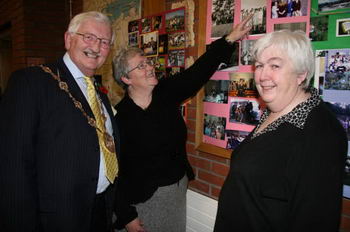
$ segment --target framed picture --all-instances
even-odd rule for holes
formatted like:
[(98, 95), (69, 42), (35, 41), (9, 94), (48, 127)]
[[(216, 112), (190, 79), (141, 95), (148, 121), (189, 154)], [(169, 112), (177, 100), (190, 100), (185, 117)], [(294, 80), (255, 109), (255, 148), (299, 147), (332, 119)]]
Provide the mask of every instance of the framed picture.
[(145, 56), (156, 56), (158, 53), (158, 31), (154, 31), (154, 32), (147, 33), (145, 34), (141, 34), (141, 42), (140, 40), (141, 45), (140, 45), (145, 54)]
[(343, 37), (350, 36), (350, 18), (345, 18), (343, 19), (338, 19), (336, 22), (336, 37)]
[(180, 9), (168, 12), (165, 16), (166, 28), (166, 32), (182, 31), (185, 30), (185, 9), (183, 8), (181, 9)]

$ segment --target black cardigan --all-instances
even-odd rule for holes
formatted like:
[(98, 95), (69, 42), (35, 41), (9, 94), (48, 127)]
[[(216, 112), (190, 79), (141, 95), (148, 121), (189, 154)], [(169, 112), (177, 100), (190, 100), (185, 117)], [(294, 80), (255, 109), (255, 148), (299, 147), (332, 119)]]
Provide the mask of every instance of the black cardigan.
[[(348, 142), (344, 130), (336, 118), (323, 101), (319, 105), (315, 106), (308, 115), (303, 129), (297, 127), (289, 122), (285, 122), (278, 126), (276, 130), (269, 131), (251, 139), (252, 133), (240, 144), (234, 152), (231, 159), (231, 167), (220, 194), (215, 228), (215, 232), (237, 231), (254, 232), (285, 232), (318, 231), (325, 232), (338, 231), (340, 219), (342, 199), (343, 177)], [(292, 114), (290, 119), (294, 121)]]
[(214, 73), (221, 62), (228, 62), (236, 45), (231, 45), (222, 38), (212, 43), (211, 48), (204, 54), (188, 69), (180, 73), (170, 77), (161, 79), (153, 91), (152, 100), (148, 108), (144, 110), (137, 106), (127, 94), (116, 107), (117, 113), (115, 118), (119, 126), (121, 139), (120, 168), (119, 179), (117, 189), (117, 200), (116, 204), (117, 224), (117, 228), (122, 228), (128, 223), (137, 217), (137, 213), (132, 204), (144, 202), (150, 198), (159, 186), (166, 186), (178, 182), (186, 173), (190, 180), (194, 178), (192, 169), (187, 159), (186, 150), (187, 131), (185, 123), (181, 115), (179, 108), (182, 102), (195, 95), (198, 91), (210, 78)]

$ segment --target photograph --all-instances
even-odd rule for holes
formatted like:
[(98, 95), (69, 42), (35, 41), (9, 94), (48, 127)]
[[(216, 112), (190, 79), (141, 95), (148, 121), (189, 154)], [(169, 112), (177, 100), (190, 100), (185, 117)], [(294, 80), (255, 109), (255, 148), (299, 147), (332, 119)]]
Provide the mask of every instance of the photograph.
[(130, 33), (128, 35), (128, 46), (131, 47), (139, 47), (138, 39), (139, 33), (138, 31)]
[(306, 22), (299, 22), (295, 23), (286, 23), (278, 24), (274, 24), (274, 31), (285, 30), (285, 29), (289, 30), (294, 31), (300, 30), (306, 32)]
[(185, 9), (180, 9), (178, 10), (177, 10), (166, 13), (165, 17), (166, 25), (166, 31), (169, 32), (177, 31), (181, 30), (185, 30)]
[(245, 0), (241, 2), (241, 18), (240, 16), (241, 21), (247, 17), (252, 13), (254, 14), (252, 20), (251, 18), (251, 22), (252, 30), (250, 31), (250, 35), (254, 35), (267, 33), (266, 32), (266, 0)]
[(211, 38), (216, 38), (221, 37), (227, 34), (231, 31), (233, 27), (234, 17), (234, 9), (235, 5), (234, 0), (212, 0), (211, 3), (211, 7), (212, 11), (211, 16)]
[(229, 149), (233, 150), (248, 136), (250, 132), (245, 131), (231, 130), (225, 130), (225, 133), (227, 138), (227, 142), (226, 149)]
[(129, 34), (131, 32), (138, 32), (139, 30), (139, 22), (141, 21), (137, 20), (132, 20), (134, 21), (129, 21), (128, 24), (128, 30)]
[(227, 104), (228, 100), (228, 96), (229, 82), (228, 80), (209, 80), (205, 86), (204, 89), (204, 96), (203, 100), (204, 102), (221, 103)]
[(171, 77), (175, 75), (180, 72), (183, 72), (184, 71), (184, 67), (169, 67), (167, 68), (166, 69), (166, 77)]
[(152, 19), (152, 31), (158, 31), (162, 29), (162, 15), (158, 15), (160, 16), (153, 16)]
[(261, 114), (259, 105), (257, 101), (255, 100), (246, 99), (238, 98), (233, 98), (232, 100), (231, 98), (230, 109), (229, 122), (234, 123), (240, 123), (252, 125), (257, 125), (258, 121), (260, 120), (260, 114)]
[(226, 122), (226, 118), (224, 117), (220, 117), (212, 115), (206, 114), (204, 114), (204, 135), (214, 138), (222, 140), (225, 140), (225, 134)]
[(165, 56), (156, 56), (158, 57), (154, 57), (154, 67), (156, 72), (165, 72), (166, 65)]
[(345, 18), (343, 19), (338, 19), (336, 22), (336, 37), (343, 37), (350, 36), (350, 18)]
[(256, 98), (258, 97), (258, 93), (255, 86), (254, 81), (254, 75), (255, 74), (251, 73), (234, 72), (229, 74), (230, 75), (229, 96), (234, 97), (243, 97)]
[(168, 67), (181, 66), (185, 66), (185, 51), (183, 50), (171, 50), (173, 51), (169, 51), (168, 56), (168, 60), (167, 65)]
[(303, 16), (307, 16), (308, 14), (308, 4), (309, 0), (272, 0), (271, 3), (271, 17), (272, 19), (279, 18), (290, 17)]
[(169, 33), (168, 36), (168, 50), (183, 49), (185, 48), (185, 32), (176, 32), (174, 33)]
[(257, 40), (242, 40), (241, 43), (241, 52), (240, 61), (241, 65), (253, 65), (253, 57), (251, 53), (251, 50), (256, 41)]
[(323, 12), (328, 11), (341, 10), (339, 9), (346, 10), (350, 10), (350, 1), (348, 0), (318, 0), (318, 7), (319, 11)]
[(324, 90), (350, 90), (350, 49), (332, 49), (327, 51), (326, 52), (325, 77)]
[(331, 103), (330, 106), (332, 110), (336, 115), (337, 119), (338, 119), (345, 130), (346, 133), (349, 141), (350, 141), (350, 104), (343, 103), (337, 102), (328, 102)]
[(328, 15), (324, 16), (316, 17), (311, 17), (310, 20), (310, 37), (311, 41), (327, 41), (328, 39)]
[(159, 80), (166, 77), (166, 73), (164, 72), (155, 72), (157, 79), (159, 79)]
[(145, 18), (141, 19), (141, 31), (142, 33), (146, 33), (151, 32), (151, 19), (149, 18)]
[(158, 53), (158, 32), (156, 31), (148, 33), (144, 34), (141, 34), (140, 45), (145, 54), (145, 56), (156, 56)]
[(161, 34), (158, 39), (159, 41), (158, 52), (160, 55), (165, 54), (167, 54), (168, 50), (168, 34)]

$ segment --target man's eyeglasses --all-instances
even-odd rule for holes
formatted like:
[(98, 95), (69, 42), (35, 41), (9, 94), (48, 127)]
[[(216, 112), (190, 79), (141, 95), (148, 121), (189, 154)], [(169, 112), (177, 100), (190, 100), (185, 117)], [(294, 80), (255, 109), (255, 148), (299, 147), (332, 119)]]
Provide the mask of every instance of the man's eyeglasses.
[(137, 65), (137, 66), (128, 71), (127, 73), (129, 73), (134, 70), (137, 69), (141, 70), (146, 69), (147, 65), (152, 66), (154, 66), (154, 64), (153, 60), (149, 59), (147, 59), (145, 60)]
[(96, 35), (88, 33), (82, 33), (76, 32), (74, 33), (83, 37), (83, 41), (91, 45), (94, 44), (99, 40), (100, 42), (101, 47), (105, 49), (110, 48), (111, 42), (111, 40), (100, 38), (97, 37)]

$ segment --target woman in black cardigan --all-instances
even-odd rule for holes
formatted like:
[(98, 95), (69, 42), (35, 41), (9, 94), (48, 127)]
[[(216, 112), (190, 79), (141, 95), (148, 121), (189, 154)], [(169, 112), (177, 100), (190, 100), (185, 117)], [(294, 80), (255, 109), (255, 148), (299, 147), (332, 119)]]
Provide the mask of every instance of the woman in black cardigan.
[(188, 180), (194, 179), (193, 171), (187, 159), (186, 148), (187, 130), (179, 109), (182, 102), (195, 95), (200, 88), (205, 84), (217, 69), (220, 63), (227, 62), (230, 58), (235, 48), (234, 42), (248, 33), (251, 28), (246, 25), (251, 16), (235, 26), (229, 35), (214, 42), (209, 50), (196, 61), (190, 68), (176, 75), (158, 80), (155, 75), (153, 66), (140, 49), (131, 48), (123, 51), (113, 60), (114, 77), (118, 83), (125, 87), (126, 91), (125, 96), (116, 107), (117, 113), (115, 118), (120, 128), (121, 145), (120, 162), (120, 172), (118, 180), (116, 209), (118, 229), (126, 228), (130, 232), (152, 231), (151, 232), (177, 231), (181, 232), (185, 231), (186, 217), (186, 193)]
[(317, 90), (308, 86), (314, 72), (314, 57), (309, 38), (303, 32), (277, 31), (261, 37), (255, 44), (252, 52), (255, 57), (255, 82), (258, 91), (267, 108), (262, 115), (259, 123), (249, 136), (235, 149), (231, 159), (231, 167), (220, 194), (214, 232), (236, 231), (241, 232), (286, 232), (319, 231), (323, 232), (338, 231), (341, 211), (343, 178), (348, 141), (344, 130), (337, 119), (319, 96)]

